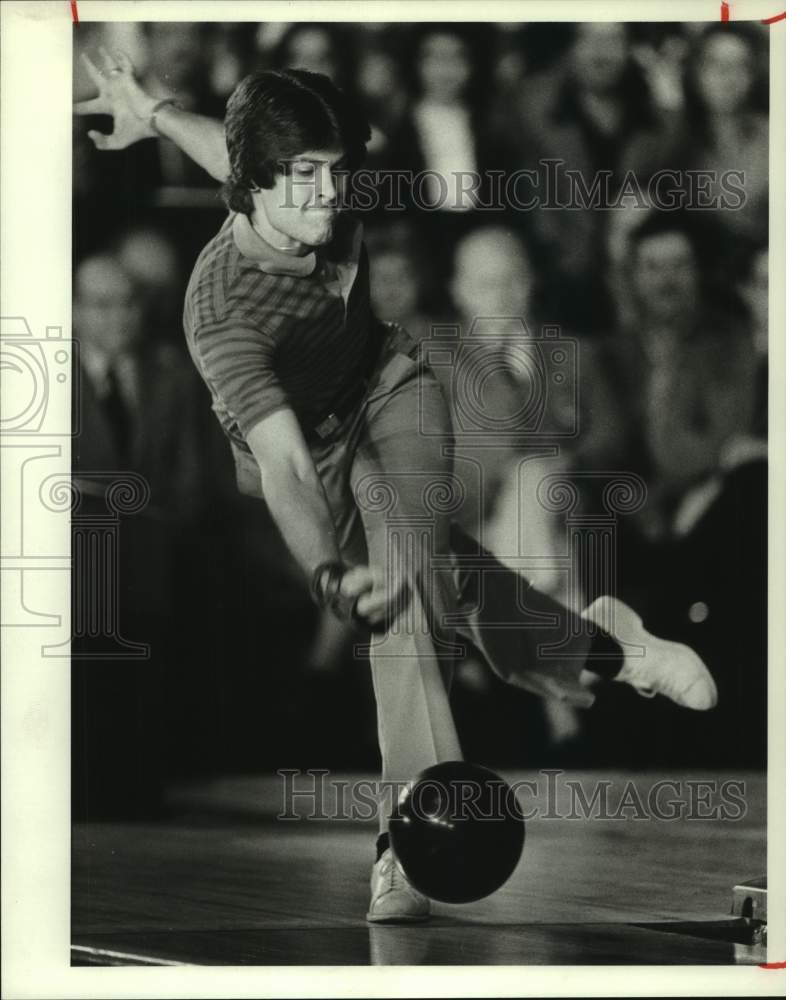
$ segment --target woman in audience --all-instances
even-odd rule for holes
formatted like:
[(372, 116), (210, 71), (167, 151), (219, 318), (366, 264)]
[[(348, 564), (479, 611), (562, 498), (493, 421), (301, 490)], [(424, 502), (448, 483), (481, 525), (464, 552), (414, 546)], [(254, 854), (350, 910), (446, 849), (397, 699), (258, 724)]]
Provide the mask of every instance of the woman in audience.
[[(492, 138), (485, 125), (481, 61), (486, 50), (483, 26), (445, 23), (424, 25), (416, 31), (411, 48), (413, 59), (410, 69), (413, 98), (399, 128), (391, 138), (386, 167), (410, 172), (412, 183), (406, 185), (408, 203), (416, 227), (435, 274), (435, 285), (444, 289), (449, 273), (452, 247), (473, 224), (473, 215), (486, 194), (484, 179), (489, 168), (501, 165)], [(446, 300), (444, 296), (433, 305), (445, 307)]]
[(766, 82), (758, 67), (766, 64), (766, 38), (762, 38), (754, 24), (721, 24), (710, 25), (697, 38), (685, 64), (685, 111), (682, 140), (678, 149), (680, 165), (687, 169), (713, 171), (714, 178), (707, 190), (708, 198), (718, 194), (722, 187), (724, 173), (732, 170), (743, 175), (742, 183), (736, 182), (744, 191), (744, 201), (737, 209), (715, 212), (718, 222), (749, 247), (766, 239), (768, 219), (768, 164), (769, 148)]

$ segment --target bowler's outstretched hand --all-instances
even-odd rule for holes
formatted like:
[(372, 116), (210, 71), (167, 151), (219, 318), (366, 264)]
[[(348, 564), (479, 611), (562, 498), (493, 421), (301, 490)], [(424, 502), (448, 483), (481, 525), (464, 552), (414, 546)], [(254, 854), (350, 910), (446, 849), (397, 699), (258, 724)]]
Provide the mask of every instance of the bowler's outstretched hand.
[(98, 92), (96, 97), (74, 103), (74, 112), (78, 115), (110, 115), (113, 119), (113, 130), (110, 135), (93, 130), (88, 131), (88, 135), (99, 150), (121, 150), (144, 138), (155, 137), (156, 133), (151, 126), (150, 119), (158, 100), (145, 92), (136, 79), (134, 67), (128, 56), (119, 51), (112, 55), (101, 46), (100, 53), (104, 69), (99, 69), (85, 53), (81, 56), (86, 69)]

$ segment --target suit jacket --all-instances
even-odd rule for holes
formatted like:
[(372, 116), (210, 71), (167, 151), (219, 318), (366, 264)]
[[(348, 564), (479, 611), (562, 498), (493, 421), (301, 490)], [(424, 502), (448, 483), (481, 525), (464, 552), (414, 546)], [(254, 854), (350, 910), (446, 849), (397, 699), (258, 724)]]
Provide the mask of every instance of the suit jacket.
[(176, 519), (195, 517), (206, 502), (210, 478), (215, 475), (208, 442), (209, 401), (181, 353), (169, 345), (155, 345), (139, 351), (134, 358), (138, 391), (137, 405), (131, 407), (131, 442), (128, 457), (122, 458), (118, 453), (110, 420), (95, 384), (82, 362), (79, 366), (74, 399), (79, 425), (72, 452), (73, 475), (130, 471), (141, 474), (149, 483), (151, 494), (149, 512)]

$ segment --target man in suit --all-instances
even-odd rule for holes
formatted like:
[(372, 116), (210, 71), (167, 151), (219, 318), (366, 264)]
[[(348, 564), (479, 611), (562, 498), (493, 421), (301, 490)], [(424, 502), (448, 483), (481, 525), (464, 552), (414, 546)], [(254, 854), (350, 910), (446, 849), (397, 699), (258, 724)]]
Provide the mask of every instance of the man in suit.
[(151, 320), (143, 314), (140, 296), (129, 274), (116, 256), (102, 252), (80, 262), (75, 275), (74, 324), (79, 344), (80, 386), (79, 400), (81, 432), (75, 441), (74, 458), (75, 473), (135, 471), (146, 478), (151, 488), (151, 508), (180, 518), (194, 513), (200, 501), (199, 480), (198, 386), (183, 358), (173, 345), (153, 342), (146, 337), (143, 326)]
[[(200, 421), (204, 403), (199, 385), (177, 349), (146, 336), (154, 321), (143, 309), (143, 297), (117, 257), (107, 251), (82, 259), (75, 272), (73, 315), (79, 362), (74, 383), (79, 432), (74, 439), (72, 457), (74, 484), (81, 498), (72, 523), (76, 532), (86, 518), (110, 515), (106, 502), (107, 486), (129, 472), (144, 478), (151, 493), (147, 505), (118, 524), (117, 576), (106, 584), (117, 588), (115, 629), (127, 640), (150, 645), (150, 658), (125, 663), (110, 656), (97, 660), (89, 635), (74, 637), (74, 785), (76, 810), (90, 815), (149, 811), (155, 807), (162, 778), (165, 688), (176, 686), (177, 661), (172, 655), (171, 621), (182, 598), (182, 553), (191, 549), (187, 542), (208, 498)], [(98, 567), (79, 558), (74, 564), (76, 604), (90, 599), (81, 574), (96, 575)]]

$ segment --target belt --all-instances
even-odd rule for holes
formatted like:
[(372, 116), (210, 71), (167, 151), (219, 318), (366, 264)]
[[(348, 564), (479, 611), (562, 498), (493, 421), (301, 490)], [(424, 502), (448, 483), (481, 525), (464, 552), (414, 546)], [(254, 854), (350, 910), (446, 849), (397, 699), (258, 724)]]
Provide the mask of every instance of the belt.
[[(366, 374), (360, 378), (357, 386), (335, 406), (334, 410), (315, 425), (307, 436), (307, 439), (329, 440), (361, 401), (369, 385), (373, 372), (383, 356), (383, 352), (372, 356), (366, 370)], [(415, 342), (405, 351), (399, 351), (416, 360), (418, 360), (420, 344)]]
[(314, 426), (309, 436), (323, 441), (331, 438), (341, 426), (346, 418), (353, 412), (364, 396), (369, 384), (369, 377), (364, 377), (359, 382), (357, 386), (328, 414), (318, 423)]

